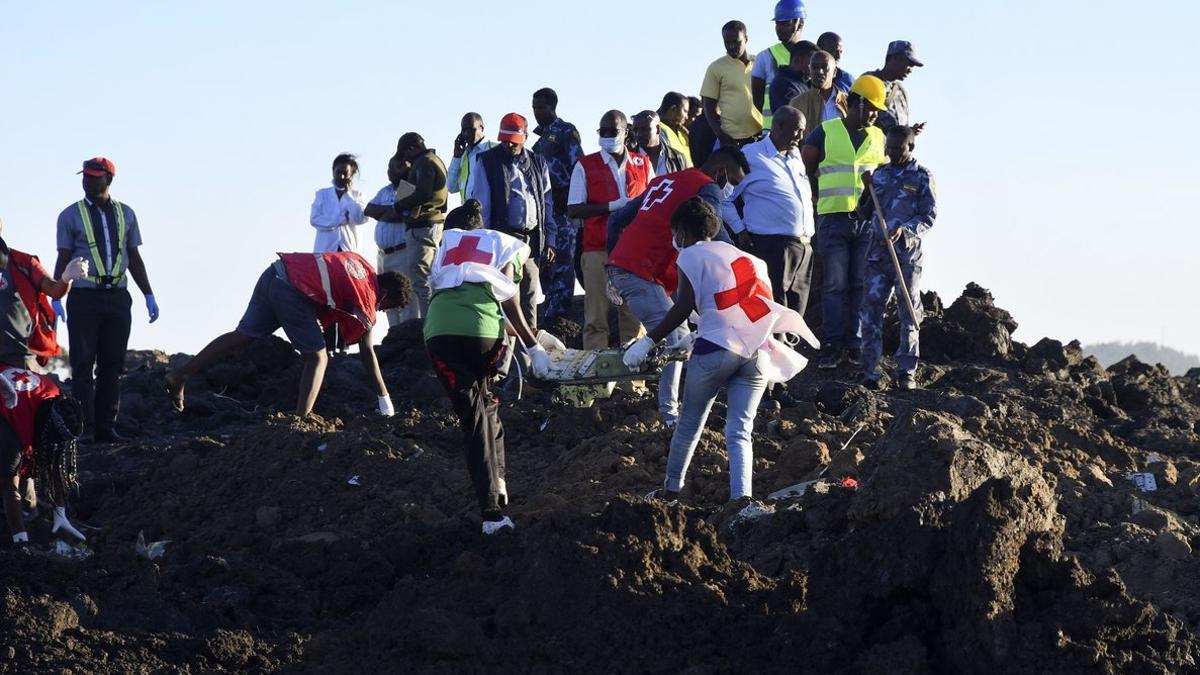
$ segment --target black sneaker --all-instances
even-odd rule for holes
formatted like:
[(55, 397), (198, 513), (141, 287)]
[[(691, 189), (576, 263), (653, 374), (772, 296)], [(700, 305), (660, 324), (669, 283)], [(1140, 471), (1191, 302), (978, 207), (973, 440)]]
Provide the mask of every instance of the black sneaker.
[(897, 388), (904, 390), (916, 390), (918, 387), (914, 374), (910, 373), (899, 374), (897, 380)]
[(825, 370), (829, 370), (838, 368), (842, 361), (844, 355), (841, 350), (831, 350), (826, 353), (823, 352), (817, 360), (817, 368)]
[(883, 386), (880, 378), (873, 378), (868, 376), (864, 376), (860, 383), (861, 385), (869, 390), (876, 391), (882, 390)]
[(847, 351), (846, 356), (848, 362), (853, 365), (861, 365), (862, 355), (862, 350), (859, 348), (852, 348)]

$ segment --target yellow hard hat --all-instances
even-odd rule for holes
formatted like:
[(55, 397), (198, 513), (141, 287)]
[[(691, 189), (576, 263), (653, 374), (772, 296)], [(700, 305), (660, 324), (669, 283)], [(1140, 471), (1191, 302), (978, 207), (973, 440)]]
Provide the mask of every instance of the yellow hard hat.
[(886, 102), (887, 92), (887, 87), (881, 79), (874, 75), (866, 74), (857, 78), (851, 86), (850, 92), (859, 95), (875, 108), (880, 111), (884, 111), (888, 108)]

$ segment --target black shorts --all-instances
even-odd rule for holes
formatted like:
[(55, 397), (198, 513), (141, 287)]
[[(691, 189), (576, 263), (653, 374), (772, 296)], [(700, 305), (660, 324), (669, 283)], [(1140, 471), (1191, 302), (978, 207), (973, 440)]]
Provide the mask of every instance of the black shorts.
[(22, 444), (17, 434), (7, 420), (0, 418), (0, 469), (5, 477), (10, 477), (18, 475), (23, 460), (22, 449)]
[(264, 271), (257, 283), (245, 312), (237, 327), (238, 332), (254, 338), (265, 338), (281, 327), (294, 348), (302, 354), (323, 351), (326, 347), (325, 338), (317, 317), (316, 306), (294, 287), (279, 277), (273, 264)]

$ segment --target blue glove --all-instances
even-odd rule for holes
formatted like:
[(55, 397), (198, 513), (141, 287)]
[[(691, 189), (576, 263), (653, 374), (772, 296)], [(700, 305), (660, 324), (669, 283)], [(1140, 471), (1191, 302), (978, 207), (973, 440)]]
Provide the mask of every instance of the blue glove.
[(55, 298), (51, 304), (54, 314), (54, 318), (55, 328), (57, 329), (58, 322), (61, 320), (65, 322), (67, 317), (61, 300)]
[(145, 296), (146, 305), (149, 315), (149, 322), (154, 323), (159, 318), (160, 312), (159, 307), (153, 295), (151, 294)]

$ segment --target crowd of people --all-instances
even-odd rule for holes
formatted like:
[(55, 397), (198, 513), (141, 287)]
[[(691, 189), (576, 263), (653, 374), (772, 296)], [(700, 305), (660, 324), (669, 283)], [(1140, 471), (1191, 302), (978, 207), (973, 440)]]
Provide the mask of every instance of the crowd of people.
[[(663, 425), (674, 430), (663, 497), (676, 498), (714, 397), (727, 388), (731, 497), (751, 495), (751, 430), (761, 399), (794, 405), (784, 384), (804, 366), (803, 350), (824, 370), (855, 363), (866, 387), (882, 387), (882, 322), (889, 300), (896, 292), (901, 328), (893, 381), (902, 390), (918, 387), (921, 239), (937, 217), (933, 177), (912, 156), (922, 124), (911, 124), (904, 80), (922, 63), (907, 40), (887, 44), (882, 68), (854, 77), (842, 68), (843, 39), (833, 31), (803, 40), (807, 11), (802, 0), (780, 0), (773, 9), (777, 43), (753, 55), (745, 23), (731, 20), (719, 29), (725, 52), (704, 71), (698, 97), (668, 91), (655, 109), (601, 113), (596, 131), (599, 152), (584, 154), (578, 127), (558, 117), (558, 94), (548, 87), (531, 94), (534, 127), (517, 111), (502, 116), (493, 142), (479, 113), (464, 113), (448, 166), (420, 133), (404, 132), (387, 164), (388, 182), (370, 198), (358, 188), (359, 160), (349, 153), (333, 158), (331, 185), (318, 191), (312, 204), (313, 252), (283, 253), (260, 274), (241, 322), (165, 378), (171, 404), (182, 412), (188, 377), (281, 327), (304, 361), (296, 413), (312, 412), (331, 350), (356, 342), (383, 416), (395, 413), (370, 340), (379, 310), (391, 325), (420, 320), (431, 359), (462, 423), (467, 464), (488, 533), (508, 527), (503, 432), (490, 385), (514, 357), (537, 378), (550, 372), (550, 353), (565, 347), (541, 327), (570, 315), (577, 285), (583, 288), (582, 344), (588, 350), (624, 348), (626, 365), (638, 369), (657, 345), (690, 351), (688, 363), (669, 362), (658, 380), (658, 406)], [(31, 256), (4, 247), (0, 297), (6, 308), (0, 372), (0, 444), (12, 484), (5, 483), (4, 504), (14, 538), (41, 430), (53, 429), (54, 448), (88, 430), (97, 442), (116, 442), (120, 382), (131, 322), (130, 278), (143, 294), (151, 323), (160, 315), (139, 248), (142, 240), (136, 214), (108, 194), (117, 172), (113, 161), (100, 156), (83, 162), (83, 199), (64, 209), (58, 220), (58, 255), (52, 276)], [(71, 398), (56, 390), (39, 398), (25, 395), (39, 360), (58, 353), (53, 329), (62, 318), (70, 330)], [(377, 256), (373, 262), (361, 256), (360, 229), (374, 219)], [(820, 341), (804, 321), (819, 322)], [(464, 204), (449, 210), (451, 192)]]

